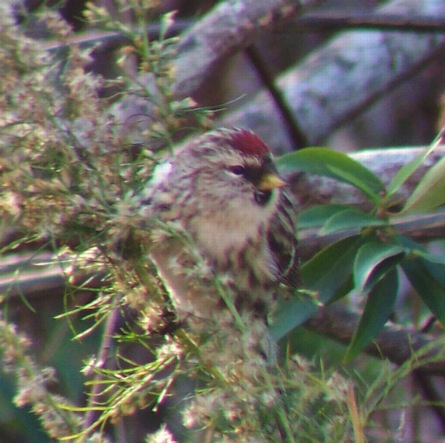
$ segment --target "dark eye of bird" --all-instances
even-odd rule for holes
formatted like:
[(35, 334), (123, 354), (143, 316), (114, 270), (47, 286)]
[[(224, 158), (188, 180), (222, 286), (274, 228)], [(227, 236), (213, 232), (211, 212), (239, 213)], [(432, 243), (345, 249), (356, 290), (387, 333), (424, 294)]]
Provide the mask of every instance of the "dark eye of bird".
[(235, 175), (242, 176), (240, 175), (244, 175), (246, 170), (244, 166), (239, 165), (235, 165), (228, 168), (229, 171)]

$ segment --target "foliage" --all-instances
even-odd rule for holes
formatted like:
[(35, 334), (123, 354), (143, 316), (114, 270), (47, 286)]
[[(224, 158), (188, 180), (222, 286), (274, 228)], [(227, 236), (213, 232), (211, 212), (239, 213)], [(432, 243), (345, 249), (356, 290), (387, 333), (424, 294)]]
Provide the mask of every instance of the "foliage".
[[(402, 270), (426, 305), (441, 322), (445, 322), (445, 286), (439, 277), (445, 270), (445, 263), (442, 256), (429, 253), (425, 247), (398, 233), (393, 221), (406, 214), (435, 210), (445, 202), (445, 189), (443, 182), (445, 162), (440, 161), (431, 168), (420, 181), (405, 203), (398, 201), (397, 191), (443, 140), (442, 132), (429, 148), (399, 170), (391, 182), (385, 187), (377, 176), (344, 154), (323, 148), (310, 148), (281, 157), (278, 162), (283, 170), (304, 172), (326, 176), (346, 183), (362, 191), (372, 205), (368, 212), (341, 205), (325, 205), (312, 207), (300, 214), (300, 226), (319, 227), (319, 235), (345, 233), (342, 238), (319, 252), (301, 267), (307, 289), (314, 291), (317, 301), (326, 304), (344, 297), (352, 292), (357, 293), (366, 300), (361, 320), (346, 353), (345, 360), (350, 361), (380, 332), (393, 311), (398, 293), (399, 279), (398, 270)], [(291, 307), (286, 302), (278, 312), (273, 329), (277, 340), (290, 330), (295, 328), (315, 312), (316, 306), (305, 300), (296, 299)], [(299, 316), (293, 315), (297, 311), (301, 312)]]
[[(77, 341), (98, 332), (103, 336), (96, 355), (83, 363), (88, 398), (70, 401), (54, 391), (55, 371), (34, 361), (29, 340), (8, 320), (8, 294), (3, 294), (4, 319), (0, 321), (0, 345), (5, 371), (16, 375), (16, 405), (32, 407), (50, 438), (68, 441), (110, 442), (123, 420), (141, 410), (152, 410), (167, 422), (138, 442), (183, 440), (220, 441), (362, 441), (372, 413), (380, 406), (382, 386), (388, 379), (387, 373), (377, 380), (366, 395), (357, 390), (352, 378), (335, 370), (323, 368), (290, 353), (283, 356), (281, 364), (267, 368), (257, 354), (236, 354), (236, 346), (249, 340), (249, 327), (230, 303), (222, 281), (215, 281), (238, 326), (235, 338), (218, 325), (200, 332), (172, 325), (171, 302), (148, 257), (153, 235), (178, 235), (193, 250), (186, 233), (145, 220), (138, 206), (139, 196), (160, 159), (171, 150), (187, 125), (194, 125), (193, 131), (202, 131), (211, 125), (209, 111), (197, 108), (191, 99), (177, 100), (172, 96), (176, 39), (166, 37), (173, 15), (156, 16), (157, 1), (115, 2), (135, 19), (137, 27), (111, 18), (105, 10), (91, 3), (86, 17), (97, 28), (119, 31), (129, 42), (119, 50), (118, 64), (122, 74), (111, 82), (87, 72), (91, 52), (71, 42), (71, 32), (55, 13), (45, 11), (37, 18), (59, 44), (56, 51), (46, 51), (39, 42), (26, 37), (3, 3), (0, 9), (0, 58), (3, 69), (0, 90), (0, 149), (2, 154), (0, 196), (1, 228), (5, 236), (13, 225), (17, 239), (2, 246), (5, 254), (19, 248), (54, 252), (70, 286), (65, 297), (65, 310), (57, 320), (70, 322)], [(392, 218), (417, 211), (434, 209), (444, 202), (441, 162), (430, 170), (401, 210), (394, 210), (396, 191), (435, 147), (401, 170), (386, 189), (375, 175), (346, 156), (323, 148), (313, 148), (279, 158), (279, 166), (286, 171), (302, 171), (325, 175), (360, 189), (374, 206), (367, 214), (355, 208), (330, 205), (311, 209), (301, 215), (300, 225), (320, 226), (320, 235), (355, 230), (353, 235), (338, 240), (303, 264), (302, 273), (311, 296), (302, 293), (281, 304), (271, 329), (276, 340), (298, 327), (321, 305), (337, 300), (355, 290), (367, 299), (362, 319), (346, 356), (351, 360), (381, 329), (395, 306), (398, 284), (397, 269), (401, 267), (435, 316), (444, 319), (442, 261), (424, 248), (397, 233), (392, 224)], [(141, 116), (144, 144), (135, 144), (131, 125), (123, 124), (109, 108), (122, 94), (132, 94), (151, 103), (151, 114)], [(434, 358), (423, 353), (392, 377), (384, 396), (416, 365)], [(162, 23), (159, 37), (151, 42), (144, 31), (154, 18)], [(175, 424), (167, 405), (183, 410), (183, 415)], [(207, 271), (197, 256), (195, 276)], [(100, 95), (110, 85), (118, 91), (117, 96)]]

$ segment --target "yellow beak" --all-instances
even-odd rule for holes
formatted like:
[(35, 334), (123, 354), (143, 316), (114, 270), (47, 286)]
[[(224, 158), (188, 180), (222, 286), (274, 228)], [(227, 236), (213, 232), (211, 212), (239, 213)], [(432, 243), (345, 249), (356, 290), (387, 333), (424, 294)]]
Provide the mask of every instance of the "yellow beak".
[(262, 177), (257, 187), (259, 191), (268, 191), (272, 190), (276, 188), (280, 188), (288, 185), (287, 184), (287, 183), (279, 177), (279, 176), (272, 173), (267, 173)]

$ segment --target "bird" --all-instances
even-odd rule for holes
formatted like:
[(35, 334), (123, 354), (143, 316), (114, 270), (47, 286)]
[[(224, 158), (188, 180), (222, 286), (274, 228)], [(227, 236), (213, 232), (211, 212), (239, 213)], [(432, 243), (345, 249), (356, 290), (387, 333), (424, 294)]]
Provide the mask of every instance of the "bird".
[(160, 277), (167, 289), (179, 318), (230, 324), (231, 316), (220, 293), (221, 285), (229, 292), (234, 307), (246, 321), (267, 318), (272, 311), (278, 292), (298, 288), (300, 284), (299, 264), (296, 233), (297, 225), (297, 210), (286, 189), (287, 183), (278, 173), (270, 148), (251, 130), (240, 128), (219, 128), (192, 138), (157, 165), (141, 197), (140, 203), (147, 217), (158, 222), (153, 232), (150, 255)]

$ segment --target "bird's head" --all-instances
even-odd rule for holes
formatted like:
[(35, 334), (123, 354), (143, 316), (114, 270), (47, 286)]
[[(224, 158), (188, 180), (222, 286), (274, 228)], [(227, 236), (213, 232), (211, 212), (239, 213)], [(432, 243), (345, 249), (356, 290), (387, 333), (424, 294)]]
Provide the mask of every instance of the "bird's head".
[(269, 212), (273, 207), (277, 196), (286, 182), (279, 176), (273, 161), (272, 155), (267, 145), (253, 132), (243, 129), (220, 129), (208, 133), (188, 143), (179, 154), (175, 163), (182, 165), (182, 178), (193, 183), (193, 188), (198, 195), (212, 206), (221, 204), (228, 208), (238, 206), (238, 212), (262, 210)]

